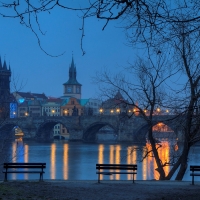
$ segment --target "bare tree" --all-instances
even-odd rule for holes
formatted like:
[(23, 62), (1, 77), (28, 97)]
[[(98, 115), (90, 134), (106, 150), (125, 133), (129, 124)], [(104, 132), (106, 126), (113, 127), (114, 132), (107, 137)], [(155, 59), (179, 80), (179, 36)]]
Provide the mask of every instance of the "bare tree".
[[(161, 107), (164, 108), (172, 108), (172, 105), (168, 103), (169, 100), (168, 95), (166, 90), (165, 92), (165, 85), (169, 78), (176, 74), (178, 70), (168, 70), (169, 61), (164, 54), (158, 54), (155, 52), (151, 55), (149, 50), (148, 58), (146, 62), (144, 59), (139, 58), (134, 65), (132, 65), (125, 70), (129, 72), (129, 77), (133, 80), (131, 81), (125, 76), (121, 74), (112, 76), (107, 71), (97, 75), (94, 79), (95, 82), (100, 84), (101, 91), (104, 96), (108, 97), (112, 96), (114, 92), (118, 90), (123, 94), (124, 98), (119, 103), (134, 107), (145, 120), (148, 126), (148, 139), (150, 143), (151, 147), (146, 153), (143, 158), (145, 158), (150, 155), (154, 157), (157, 165), (157, 170), (160, 176), (159, 179), (162, 180), (166, 179), (170, 179), (169, 174), (165, 174), (164, 167), (171, 164), (171, 160), (175, 158), (173, 156), (167, 161), (163, 162), (160, 157), (158, 152), (161, 147), (156, 140), (153, 134), (153, 128), (155, 124), (154, 120), (156, 109)], [(127, 117), (134, 117), (135, 112), (127, 113)], [(180, 166), (180, 162), (176, 165)]]

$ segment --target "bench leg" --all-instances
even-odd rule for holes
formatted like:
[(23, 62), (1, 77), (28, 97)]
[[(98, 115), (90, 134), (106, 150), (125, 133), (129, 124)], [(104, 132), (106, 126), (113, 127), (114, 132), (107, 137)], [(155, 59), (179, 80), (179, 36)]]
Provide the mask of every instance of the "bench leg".
[(100, 174), (98, 174), (98, 183), (100, 183)]
[(133, 184), (134, 182), (134, 173), (133, 175)]
[(4, 180), (6, 183), (7, 179), (7, 173), (5, 173), (5, 177)]
[(192, 177), (192, 185), (194, 185), (194, 174)]
[(43, 173), (40, 173), (40, 181), (43, 181)]

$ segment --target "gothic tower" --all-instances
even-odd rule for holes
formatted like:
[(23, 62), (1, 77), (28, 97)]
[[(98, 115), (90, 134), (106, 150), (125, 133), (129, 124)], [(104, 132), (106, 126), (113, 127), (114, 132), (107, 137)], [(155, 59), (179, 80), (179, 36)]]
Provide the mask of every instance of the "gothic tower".
[(1, 56), (0, 58), (0, 118), (2, 119), (6, 119), (10, 114), (10, 82), (11, 74), (10, 65), (8, 69), (6, 62), (4, 60), (4, 63), (2, 67)]
[(73, 57), (72, 55), (72, 59), (71, 66), (69, 68), (69, 78), (67, 82), (63, 84), (64, 88), (64, 96), (74, 97), (78, 99), (81, 99), (81, 86), (82, 86), (76, 79), (76, 74), (77, 76), (76, 70), (76, 66), (75, 66)]

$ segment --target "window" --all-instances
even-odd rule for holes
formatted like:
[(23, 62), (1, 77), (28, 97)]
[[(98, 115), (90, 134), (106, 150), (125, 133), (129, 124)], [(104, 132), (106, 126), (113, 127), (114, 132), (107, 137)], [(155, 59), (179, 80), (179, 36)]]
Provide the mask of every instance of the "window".
[(80, 93), (80, 88), (78, 87), (76, 87), (76, 93)]
[(67, 87), (67, 92), (70, 93), (72, 92), (72, 88), (71, 87)]

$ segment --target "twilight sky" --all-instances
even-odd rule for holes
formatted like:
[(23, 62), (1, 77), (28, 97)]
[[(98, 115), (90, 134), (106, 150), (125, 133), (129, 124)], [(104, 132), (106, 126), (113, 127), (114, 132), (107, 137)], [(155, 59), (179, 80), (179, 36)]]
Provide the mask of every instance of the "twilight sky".
[[(13, 78), (18, 81), (18, 89), (23, 92), (44, 93), (48, 96), (58, 97), (63, 95), (63, 85), (68, 79), (68, 71), (71, 61), (73, 52), (75, 62), (77, 69), (77, 81), (82, 84), (82, 98), (95, 98), (98, 94), (98, 87), (91, 82), (91, 77), (95, 76), (96, 72), (106, 67), (112, 72), (114, 73), (118, 71), (120, 66), (126, 66), (128, 61), (133, 61), (135, 56), (138, 52), (125, 44), (127, 43), (123, 29), (115, 27), (122, 25), (112, 21), (103, 32), (102, 29), (104, 23), (94, 18), (92, 19), (87, 19), (85, 26), (85, 37), (83, 41), (84, 50), (87, 52), (83, 57), (80, 45), (81, 37), (81, 21), (76, 12), (72, 12), (60, 9), (54, 9), (51, 14), (40, 14), (40, 21), (41, 29), (46, 33), (45, 37), (40, 34), (41, 43), (44, 49), (50, 54), (57, 55), (65, 52), (64, 55), (57, 57), (51, 57), (47, 55), (39, 48), (36, 37), (34, 35), (29, 29), (24, 26), (20, 25), (19, 20), (17, 19), (0, 18), (1, 29), (0, 34), (0, 54), (3, 63), (5, 57), (7, 63), (10, 63)], [(20, 89), (20, 82), (23, 82), (24, 87)], [(11, 82), (11, 89), (14, 90), (13, 85)]]

